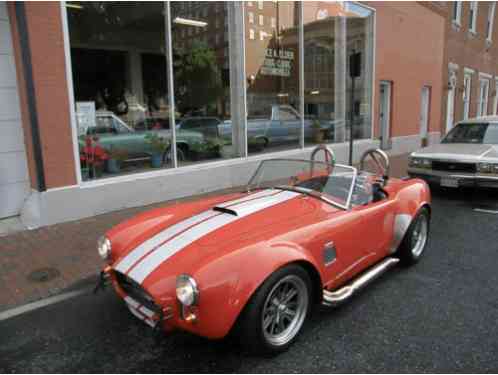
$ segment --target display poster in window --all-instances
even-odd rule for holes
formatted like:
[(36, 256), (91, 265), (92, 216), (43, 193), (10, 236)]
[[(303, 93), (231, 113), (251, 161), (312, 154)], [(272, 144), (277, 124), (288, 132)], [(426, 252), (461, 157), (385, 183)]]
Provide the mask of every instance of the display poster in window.
[(91, 101), (81, 101), (76, 103), (76, 111), (78, 134), (79, 136), (87, 134), (87, 129), (96, 127), (96, 111), (95, 102)]
[(261, 68), (261, 74), (264, 75), (272, 76), (289, 77), (291, 73), (291, 64), (294, 59), (294, 51), (282, 49), (269, 48), (266, 49), (265, 58), (263, 65)]

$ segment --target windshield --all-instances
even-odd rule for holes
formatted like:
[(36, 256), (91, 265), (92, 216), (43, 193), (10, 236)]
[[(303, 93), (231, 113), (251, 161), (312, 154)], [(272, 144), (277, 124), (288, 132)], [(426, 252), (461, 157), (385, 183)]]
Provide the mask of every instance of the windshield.
[(482, 144), (498, 144), (498, 124), (482, 123), (462, 123), (453, 128), (441, 142), (446, 144), (453, 143)]
[(356, 169), (352, 167), (339, 165), (333, 166), (323, 162), (315, 162), (304, 160), (280, 159), (271, 159), (262, 162), (249, 182), (248, 186), (248, 190), (265, 188), (278, 188), (288, 190), (296, 191), (314, 196), (341, 208), (348, 209), (351, 198), (352, 190), (356, 176)]

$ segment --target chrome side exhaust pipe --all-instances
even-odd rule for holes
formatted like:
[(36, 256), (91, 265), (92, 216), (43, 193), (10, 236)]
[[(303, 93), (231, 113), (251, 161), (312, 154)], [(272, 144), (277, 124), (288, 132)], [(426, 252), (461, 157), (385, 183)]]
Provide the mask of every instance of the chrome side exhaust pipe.
[(334, 291), (323, 290), (323, 304), (329, 306), (336, 306), (347, 300), (358, 291), (380, 276), (399, 262), (399, 258), (388, 257), (360, 275), (348, 284)]

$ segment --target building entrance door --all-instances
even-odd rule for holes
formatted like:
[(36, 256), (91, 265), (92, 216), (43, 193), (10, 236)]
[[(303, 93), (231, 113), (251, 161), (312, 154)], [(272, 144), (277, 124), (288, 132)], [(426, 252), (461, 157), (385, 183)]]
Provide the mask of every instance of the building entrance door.
[(380, 99), (379, 118), (381, 138), (381, 149), (391, 149), (390, 131), (390, 127), (391, 93), (391, 82), (385, 81), (381, 81), (380, 86)]
[(16, 72), (7, 6), (5, 2), (0, 1), (0, 219), (18, 215), (22, 207), (23, 202), (30, 192), (30, 185), (28, 181), (28, 173), (23, 132), (20, 114), (19, 98), (17, 89)]
[(421, 93), (421, 101), (420, 124), (420, 134), (422, 148), (428, 145), (428, 129), (429, 115), (430, 93), (430, 86), (423, 86)]
[(454, 111), (455, 91), (455, 87), (452, 87), (448, 90), (447, 103), (446, 128), (445, 129), (446, 133), (450, 131), (453, 126), (454, 118)]

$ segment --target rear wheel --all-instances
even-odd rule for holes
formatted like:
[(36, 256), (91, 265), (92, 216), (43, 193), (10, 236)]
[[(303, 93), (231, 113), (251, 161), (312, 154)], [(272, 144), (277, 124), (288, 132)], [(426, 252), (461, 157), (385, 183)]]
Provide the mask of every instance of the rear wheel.
[(410, 225), (398, 250), (398, 255), (402, 263), (406, 265), (412, 265), (419, 261), (425, 249), (427, 243), (429, 231), (429, 224), (430, 218), (428, 209), (424, 207), (418, 213)]
[(312, 284), (308, 273), (298, 265), (290, 265), (279, 270), (269, 277), (259, 288), (252, 297), (241, 316), (241, 333), (244, 344), (254, 351), (270, 354), (275, 354), (286, 350), (296, 339), (310, 311), (312, 300)]

